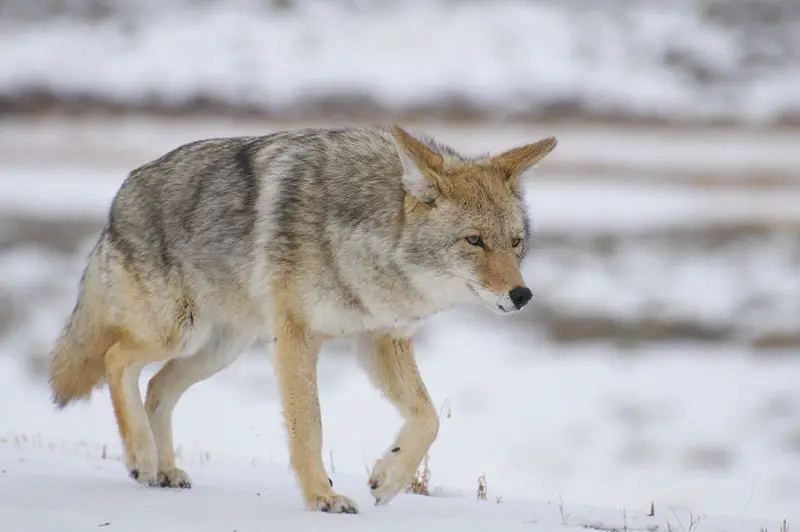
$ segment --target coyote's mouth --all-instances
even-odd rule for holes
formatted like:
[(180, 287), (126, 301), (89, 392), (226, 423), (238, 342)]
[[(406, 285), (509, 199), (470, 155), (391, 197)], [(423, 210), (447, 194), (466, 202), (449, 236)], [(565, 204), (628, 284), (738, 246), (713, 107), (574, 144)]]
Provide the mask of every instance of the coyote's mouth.
[(468, 283), (469, 288), (480, 300), (488, 308), (498, 314), (503, 315), (512, 314), (518, 310), (510, 300), (504, 306), (505, 301), (504, 300), (509, 298), (505, 296), (499, 297), (494, 292), (490, 292), (486, 290), (482, 290), (474, 285), (473, 283)]

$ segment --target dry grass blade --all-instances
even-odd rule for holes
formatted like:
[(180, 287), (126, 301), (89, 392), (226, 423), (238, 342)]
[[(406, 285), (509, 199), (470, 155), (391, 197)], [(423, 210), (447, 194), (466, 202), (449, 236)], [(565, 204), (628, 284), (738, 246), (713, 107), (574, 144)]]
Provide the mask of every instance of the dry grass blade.
[(488, 490), (487, 491), (486, 478), (485, 473), (478, 477), (477, 499), (482, 500), (487, 500)]
[(563, 526), (564, 525), (568, 525), (569, 521), (570, 514), (569, 514), (565, 512), (564, 503), (562, 498), (560, 494), (559, 495), (559, 510)]
[(430, 477), (429, 458), (427, 454), (426, 454), (421, 467), (415, 474), (415, 475), (408, 487), (406, 489), (406, 493), (429, 496), (429, 481)]

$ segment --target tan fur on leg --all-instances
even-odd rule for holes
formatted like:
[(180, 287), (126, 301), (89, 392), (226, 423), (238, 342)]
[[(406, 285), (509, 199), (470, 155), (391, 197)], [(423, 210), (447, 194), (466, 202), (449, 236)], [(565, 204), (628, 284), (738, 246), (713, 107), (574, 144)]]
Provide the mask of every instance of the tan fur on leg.
[(139, 379), (142, 369), (147, 363), (154, 362), (167, 358), (166, 354), (153, 351), (125, 340), (116, 342), (105, 354), (105, 371), (110, 390), (112, 402), (125, 452), (126, 465), (132, 478), (143, 484), (157, 485), (157, 453), (153, 436), (139, 390)]
[(376, 464), (369, 479), (370, 490), (377, 504), (386, 504), (408, 485), (427, 452), (438, 434), (439, 420), (424, 383), (419, 373), (410, 339), (394, 337), (388, 334), (376, 335), (363, 338), (359, 349), (362, 361), (368, 369), (373, 382), (401, 413), (405, 422), (390, 448)]
[(332, 491), (322, 460), (322, 427), (317, 385), (317, 364), (320, 342), (311, 336), (299, 320), (288, 314), (279, 314), (276, 342), (275, 368), (279, 383), (286, 426), (289, 434), (291, 463), (306, 500), (310, 508), (333, 513), (357, 513), (357, 507), (353, 501)]

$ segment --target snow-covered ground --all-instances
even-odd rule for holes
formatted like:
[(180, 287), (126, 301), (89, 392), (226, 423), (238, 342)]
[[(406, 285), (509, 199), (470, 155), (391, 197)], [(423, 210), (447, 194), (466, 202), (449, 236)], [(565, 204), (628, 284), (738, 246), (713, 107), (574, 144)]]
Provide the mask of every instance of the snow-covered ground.
[[(688, 525), (689, 513), (702, 517), (698, 530), (757, 531), (762, 525), (772, 531), (781, 518), (797, 523), (800, 457), (796, 384), (800, 361), (757, 361), (736, 349), (650, 349), (640, 361), (620, 360), (599, 349), (555, 350), (543, 344), (522, 346), (499, 330), (496, 334), (447, 322), (436, 337), (420, 347), (420, 366), (433, 396), (443, 407), (443, 428), (430, 456), (432, 499), (403, 495), (386, 508), (370, 507), (366, 470), (390, 442), (401, 420), (379, 397), (346, 354), (333, 352), (322, 358), (320, 382), (324, 422), (325, 460), (337, 489), (355, 497), (366, 517), (354, 527), (417, 526), (424, 530), (471, 529), (562, 528), (561, 505), (567, 526), (623, 530), (624, 513), (630, 530), (679, 530)], [(336, 526), (305, 513), (289, 469), (284, 434), (268, 355), (254, 352), (220, 375), (197, 386), (185, 396), (176, 413), (175, 430), (181, 465), (194, 476), (195, 486), (188, 494), (147, 490), (129, 480), (117, 459), (120, 449), (107, 392), (97, 393), (92, 402), (56, 412), (40, 382), (32, 383), (15, 359), (0, 358), (3, 409), (0, 423), (0, 530), (75, 532), (110, 522), (116, 530), (140, 530), (157, 525), (156, 530), (248, 530), (340, 526), (339, 517), (327, 516)], [(476, 501), (477, 477), (486, 474), (489, 501)], [(657, 516), (644, 519), (653, 501)]]
[[(480, 311), (458, 310), (435, 317), (419, 334), (419, 365), (435, 402), (442, 407), (442, 431), (430, 454), (432, 497), (401, 495), (389, 507), (371, 507), (365, 472), (390, 442), (401, 421), (357, 367), (346, 343), (328, 346), (319, 364), (326, 464), (338, 489), (360, 502), (361, 516), (328, 516), (305, 512), (290, 471), (270, 352), (258, 345), (228, 370), (190, 390), (176, 410), (175, 433), (181, 464), (196, 480), (191, 492), (147, 490), (129, 480), (117, 459), (120, 448), (107, 391), (98, 391), (92, 401), (57, 412), (50, 403), (41, 364), (72, 305), (83, 259), (116, 187), (129, 169), (183, 141), (206, 136), (271, 130), (279, 124), (103, 120), (89, 121), (0, 121), (0, 406), (0, 531), (155, 530), (367, 529), (524, 530), (542, 532), (573, 527), (603, 530), (779, 532), (779, 521), (800, 522), (800, 359), (797, 346), (763, 352), (736, 334), (705, 341), (642, 341), (623, 348), (613, 341), (571, 341), (557, 334), (535, 307), (552, 306), (557, 312), (633, 318), (653, 310), (694, 323), (736, 323), (744, 331), (763, 322), (795, 330), (800, 320), (800, 283), (798, 151), (788, 149), (797, 138), (788, 133), (754, 136), (746, 133), (559, 129), (560, 146), (531, 182), (529, 196), (543, 241), (525, 271), (539, 298), (526, 319), (506, 320)], [(550, 133), (536, 129), (454, 128), (425, 126), (464, 150), (495, 149)], [(732, 176), (768, 166), (786, 179), (781, 185), (739, 184)], [(665, 184), (663, 173), (689, 176), (700, 167), (702, 175), (718, 174), (722, 186)], [(488, 501), (476, 501), (477, 477), (486, 473)], [(569, 168), (605, 167), (606, 177), (574, 174)], [(721, 241), (703, 242), (709, 227), (723, 227)], [(731, 315), (749, 301), (744, 317)], [(646, 517), (652, 501), (656, 516)], [(628, 178), (613, 178), (627, 168)]]
[(689, 121), (720, 119), (749, 122), (767, 122), (798, 115), (800, 104), (797, 33), (800, 21), (791, 1), (754, 2), (640, 1), (567, 2), (506, 0), (487, 2), (455, 2), (443, 0), (333, 2), (316, 0), (268, 2), (240, 1), (167, 2), (119, 0), (80, 10), (80, 3), (49, 9), (44, 2), (37, 17), (22, 15), (38, 9), (29, 2), (8, 2), (0, 22), (0, 98), (6, 101), (48, 95), (65, 102), (83, 99), (125, 106), (180, 106), (202, 101), (240, 107), (256, 107), (281, 116), (339, 104), (353, 111), (374, 108), (397, 111), (422, 110), (458, 114), (460, 110), (486, 112), (494, 118), (528, 116), (544, 112)]

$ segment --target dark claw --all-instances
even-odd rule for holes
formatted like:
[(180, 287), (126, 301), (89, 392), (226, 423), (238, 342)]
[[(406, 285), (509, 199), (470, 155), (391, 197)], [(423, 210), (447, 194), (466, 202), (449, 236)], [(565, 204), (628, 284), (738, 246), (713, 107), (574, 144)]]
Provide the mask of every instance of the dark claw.
[(138, 469), (134, 469), (130, 471), (130, 475), (134, 480), (138, 480), (139, 476), (140, 473), (139, 473)]
[(185, 489), (189, 489), (191, 488), (191, 484), (188, 482), (187, 482), (184, 481), (179, 484), (179, 487)]
[(402, 449), (399, 447), (394, 447), (391, 451), (392, 453), (396, 453), (400, 451)]
[(358, 512), (355, 507), (351, 506), (348, 506), (344, 508), (344, 513), (349, 514), (357, 514)]
[(330, 510), (330, 504), (326, 502), (325, 502), (321, 508), (320, 510), (323, 512), (329, 512)]
[(331, 480), (329, 476), (329, 482), (331, 487), (333, 487), (333, 485), (332, 478)]

